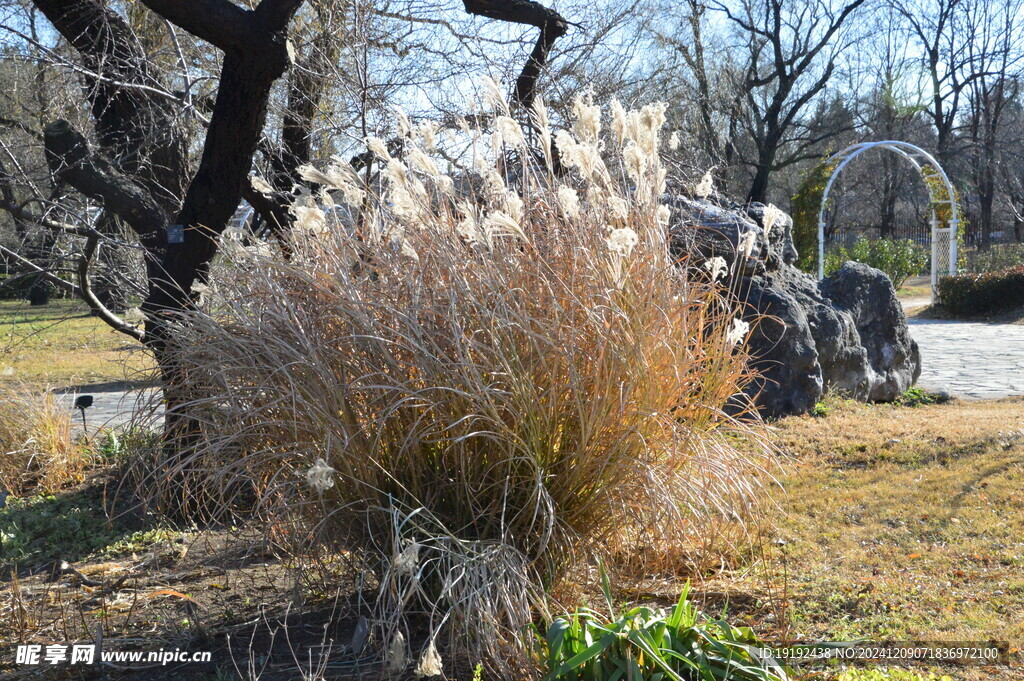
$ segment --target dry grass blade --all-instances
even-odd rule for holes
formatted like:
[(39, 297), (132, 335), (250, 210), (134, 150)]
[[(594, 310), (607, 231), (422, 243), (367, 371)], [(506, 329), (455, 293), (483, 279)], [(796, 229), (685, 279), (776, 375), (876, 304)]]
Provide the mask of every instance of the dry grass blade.
[(39, 393), (26, 388), (9, 392), (0, 403), (0, 487), (16, 495), (22, 495), (36, 489), (46, 492), (53, 492), (70, 483), (81, 481), (88, 460), (72, 440), (71, 414), (57, 395), (50, 392)]

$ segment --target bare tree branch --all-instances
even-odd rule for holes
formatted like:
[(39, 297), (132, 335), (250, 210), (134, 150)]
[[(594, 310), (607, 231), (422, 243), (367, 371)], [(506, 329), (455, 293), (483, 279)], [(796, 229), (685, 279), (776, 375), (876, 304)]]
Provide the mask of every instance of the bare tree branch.
[(100, 236), (98, 233), (88, 236), (78, 263), (78, 289), (77, 293), (87, 304), (94, 316), (98, 317), (112, 328), (141, 342), (144, 338), (143, 331), (126, 322), (103, 305), (92, 289), (89, 274), (92, 261), (100, 244)]
[(251, 41), (253, 34), (253, 13), (226, 0), (141, 0), (149, 9), (193, 35), (225, 51), (245, 51), (253, 48)]
[(464, 7), (468, 13), (508, 22), (531, 25), (540, 29), (540, 34), (533, 50), (516, 82), (512, 97), (513, 102), (527, 108), (531, 106), (536, 95), (536, 85), (541, 71), (547, 60), (551, 48), (556, 40), (567, 33), (569, 24), (559, 13), (532, 0), (464, 0)]
[(0, 244), (0, 254), (21, 266), (45, 278), (46, 280), (72, 295), (80, 298), (80, 289), (73, 283), (65, 280), (33, 262), (14, 251), (7, 248)]
[(148, 191), (123, 174), (102, 157), (91, 152), (83, 136), (75, 131), (66, 121), (61, 120), (49, 125), (44, 132), (47, 161), (55, 177), (67, 183), (85, 195), (103, 202), (105, 206), (124, 220), (142, 237), (152, 238), (155, 229), (166, 222), (166, 214)]

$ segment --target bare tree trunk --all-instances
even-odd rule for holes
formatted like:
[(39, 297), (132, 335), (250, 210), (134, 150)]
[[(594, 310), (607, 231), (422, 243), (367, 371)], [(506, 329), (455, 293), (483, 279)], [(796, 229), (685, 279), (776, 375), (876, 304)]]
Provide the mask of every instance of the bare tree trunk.
[(766, 137), (758, 146), (758, 155), (755, 167), (755, 172), (747, 198), (748, 202), (755, 202), (766, 203), (769, 183), (780, 141), (777, 136), (781, 132), (776, 125), (771, 134)]
[(991, 247), (994, 216), (994, 208), (996, 188), (995, 183), (995, 168), (994, 151), (987, 146), (980, 151), (982, 156), (978, 170), (976, 188), (978, 197), (980, 232), (977, 246), (982, 250), (987, 250)]
[(891, 155), (887, 154), (882, 159), (883, 176), (882, 181), (882, 198), (880, 208), (879, 235), (881, 239), (892, 238), (895, 232), (895, 214), (898, 195), (897, 176), (897, 171), (894, 160)]
[[(152, 91), (164, 89), (150, 70), (145, 52), (123, 19), (101, 0), (34, 0), (38, 7), (77, 51), (88, 66), (102, 77), (86, 85), (102, 150), (98, 153), (89, 148), (84, 138), (63, 121), (46, 127), (46, 156), (56, 178), (99, 200), (134, 229), (146, 250), (149, 291), (142, 308), (146, 316), (145, 342), (154, 352), (160, 366), (169, 416), (167, 424), (169, 434), (176, 430), (174, 408), (187, 398), (188, 379), (166, 354), (172, 331), (169, 322), (192, 305), (194, 282), (205, 281), (218, 239), (240, 202), (257, 145), (264, 126), (271, 87), (290, 65), (292, 54), (286, 35), (287, 25), (303, 0), (263, 0), (255, 10), (246, 10), (226, 0), (143, 0), (150, 9), (224, 51), (221, 77), (198, 170), (189, 182), (183, 143), (170, 101)], [(177, 213), (174, 222), (183, 229), (168, 229), (168, 216)], [(175, 191), (188, 184), (183, 200)]]

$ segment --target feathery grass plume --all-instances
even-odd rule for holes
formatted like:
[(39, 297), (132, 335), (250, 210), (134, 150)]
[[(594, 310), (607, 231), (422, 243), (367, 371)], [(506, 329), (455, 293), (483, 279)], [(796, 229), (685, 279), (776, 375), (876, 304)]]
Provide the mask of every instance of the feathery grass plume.
[(767, 238), (775, 226), (781, 223), (784, 218), (784, 213), (773, 204), (769, 204), (765, 206), (762, 221), (762, 227), (764, 235)]
[(610, 105), (611, 113), (611, 128), (616, 142), (621, 146), (625, 141), (627, 118), (627, 112), (617, 98), (613, 98)]
[(412, 133), (413, 137), (422, 148), (428, 152), (434, 152), (436, 149), (436, 136), (438, 127), (437, 124), (431, 121), (424, 121), (415, 127)]
[(534, 126), (537, 133), (547, 169), (549, 174), (553, 174), (554, 170), (553, 168), (554, 162), (553, 156), (552, 137), (547, 109), (542, 97), (538, 96), (533, 103), (531, 110), (531, 118)]
[(709, 171), (704, 174), (699, 182), (694, 185), (691, 189), (692, 194), (698, 198), (706, 198), (712, 194), (714, 190), (714, 183), (712, 171)]
[(757, 242), (758, 234), (753, 231), (748, 231), (741, 236), (737, 248), (737, 252), (746, 258), (750, 258), (754, 252)]
[(495, 131), (501, 141), (505, 144), (515, 147), (520, 147), (526, 144), (525, 138), (522, 130), (516, 120), (508, 116), (497, 116), (494, 122)]
[(704, 268), (707, 269), (711, 276), (712, 281), (716, 281), (725, 276), (728, 272), (728, 266), (724, 258), (716, 256), (707, 260), (704, 264)]
[(557, 189), (557, 197), (563, 213), (567, 218), (574, 219), (580, 217), (580, 204), (578, 195), (575, 190), (564, 185), (559, 185)]
[(385, 161), (388, 162), (392, 160), (390, 152), (388, 151), (387, 146), (383, 140), (374, 136), (368, 136), (365, 141), (368, 150)]
[(250, 176), (250, 182), (253, 188), (260, 193), (268, 196), (274, 194), (274, 188), (263, 178), (259, 176)]
[(411, 136), (413, 132), (414, 128), (410, 120), (404, 110), (399, 106), (394, 107), (394, 112), (399, 134), (402, 136)]
[(578, 96), (574, 99), (573, 108), (573, 114), (575, 119), (574, 130), (576, 137), (582, 142), (588, 143), (597, 141), (600, 135), (601, 125), (601, 111), (600, 106), (594, 105), (592, 96), (589, 92), (586, 96)]
[(362, 205), (365, 199), (366, 194), (362, 187), (363, 181), (349, 164), (335, 156), (326, 173), (307, 165), (301, 166), (296, 170), (302, 179), (330, 187), (340, 193), (345, 204), (355, 207)]
[(413, 147), (407, 155), (410, 165), (416, 170), (432, 177), (436, 177), (440, 175), (436, 162), (419, 148)]
[(510, 108), (504, 92), (499, 82), (492, 77), (487, 76), (482, 79), (483, 88), (481, 93), (485, 107), (490, 109), (496, 115), (510, 115)]
[[(168, 351), (195, 382), (197, 398), (190, 405), (202, 436), (174, 465), (215, 490), (244, 490), (272, 529), (284, 523), (312, 545), (371, 555), (377, 567), (379, 636), (391, 663), (409, 663), (410, 617), (424, 618), (443, 649), (484, 660), (496, 670), (530, 676), (526, 626), (556, 608), (551, 594), (590, 578), (589, 561), (653, 552), (699, 568), (712, 555), (691, 549), (751, 520), (772, 452), (757, 421), (736, 421), (726, 410), (749, 379), (744, 349), (719, 287), (674, 266), (668, 250), (664, 206), (651, 199), (664, 172), (657, 151), (661, 107), (622, 113), (622, 138), (608, 143), (610, 166), (621, 170), (623, 145), (634, 145), (648, 154), (637, 174), (649, 187), (643, 198), (622, 172), (615, 180), (600, 152), (592, 107), (579, 111), (581, 142), (565, 131), (557, 136), (573, 176), (559, 178), (524, 161), (511, 191), (495, 159), (477, 163), (484, 189), (475, 195), (436, 201), (442, 182), (426, 173), (417, 189), (398, 165), (384, 175), (384, 194), (410, 202), (408, 209), (373, 211), (382, 233), (394, 233), (419, 259), (406, 258), (384, 238), (358, 261), (344, 229), (327, 235), (316, 257), (298, 262), (271, 256), (222, 278), (208, 313), (192, 312)], [(488, 141), (476, 132), (476, 159), (487, 159)], [(229, 512), (239, 492), (213, 511)]]

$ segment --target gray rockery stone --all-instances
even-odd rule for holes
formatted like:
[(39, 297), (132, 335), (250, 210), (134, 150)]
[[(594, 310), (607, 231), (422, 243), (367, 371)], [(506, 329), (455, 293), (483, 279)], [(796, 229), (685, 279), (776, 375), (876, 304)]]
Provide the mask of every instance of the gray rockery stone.
[[(792, 219), (784, 214), (766, 233), (763, 227), (764, 205), (725, 208), (707, 201), (673, 197), (668, 201), (672, 211), (671, 248), (681, 264), (700, 267), (711, 257), (723, 257), (729, 268), (729, 289), (736, 292), (742, 307), (741, 317), (752, 325), (747, 341), (758, 376), (747, 388), (748, 396), (763, 415), (770, 417), (809, 412), (828, 390), (864, 401), (893, 401), (914, 384), (920, 373), (920, 352), (909, 332), (906, 318), (889, 277), (880, 271), (859, 263), (847, 263), (836, 273), (820, 282), (793, 266), (797, 256), (792, 237)], [(758, 240), (750, 258), (737, 257), (738, 244), (752, 231)]]
[[(762, 252), (766, 244), (761, 226), (739, 212), (721, 207), (709, 201), (689, 198), (677, 195), (666, 199), (671, 212), (670, 246), (673, 255), (688, 266), (701, 266), (709, 259), (719, 257), (723, 259), (730, 272), (740, 271), (750, 273), (763, 269)], [(749, 257), (740, 254), (741, 242), (748, 233), (754, 234), (754, 242)]]
[(849, 314), (855, 322), (860, 341), (867, 353), (867, 401), (894, 401), (914, 384), (920, 375), (921, 359), (918, 346), (911, 336), (904, 311), (897, 297), (891, 279), (881, 271), (860, 263), (846, 262), (838, 271), (820, 282), (820, 290), (836, 308)]

